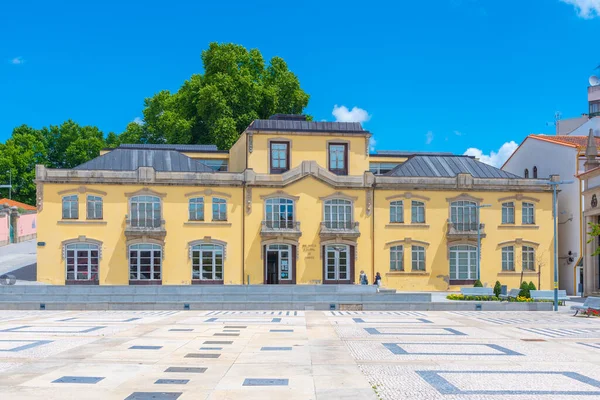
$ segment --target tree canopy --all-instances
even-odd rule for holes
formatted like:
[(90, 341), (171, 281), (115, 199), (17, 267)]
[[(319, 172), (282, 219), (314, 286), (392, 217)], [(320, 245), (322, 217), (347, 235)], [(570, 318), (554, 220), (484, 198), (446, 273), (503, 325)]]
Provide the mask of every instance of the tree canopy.
[[(69, 119), (60, 125), (37, 129), (24, 125), (15, 128), (10, 138), (0, 145), (0, 184), (8, 183), (12, 174), (12, 199), (35, 205), (35, 165), (41, 164), (51, 168), (71, 168), (98, 156), (102, 147), (114, 147), (126, 143), (215, 144), (222, 150), (228, 150), (247, 126), (255, 119), (265, 119), (276, 113), (301, 114), (308, 103), (309, 97), (301, 88), (297, 77), (281, 57), (272, 57), (267, 64), (258, 49), (249, 50), (240, 45), (211, 43), (201, 56), (204, 69), (204, 74), (193, 74), (174, 94), (165, 89), (144, 100), (143, 123), (130, 122), (120, 134), (110, 132), (105, 136), (96, 126), (82, 126)], [(8, 189), (0, 189), (0, 195), (8, 197)]]

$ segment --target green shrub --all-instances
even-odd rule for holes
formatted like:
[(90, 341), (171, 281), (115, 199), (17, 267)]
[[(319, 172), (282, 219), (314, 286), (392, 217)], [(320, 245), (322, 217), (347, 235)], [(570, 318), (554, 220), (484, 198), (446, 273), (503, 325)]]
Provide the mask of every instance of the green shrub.
[(529, 284), (526, 282), (522, 282), (521, 286), (520, 287), (520, 291), (519, 296), (527, 298), (530, 298)]
[(480, 280), (479, 279), (475, 281), (474, 286), (475, 287), (483, 287), (483, 286)]
[(494, 286), (493, 291), (496, 297), (499, 297), (501, 293), (501, 283), (498, 281), (497, 280)]
[(500, 301), (502, 300), (495, 296), (491, 296), (469, 295), (455, 294), (451, 294), (447, 296), (447, 299), (452, 300), (474, 301)]
[(533, 290), (537, 290), (536, 287), (532, 281), (530, 281), (528, 287), (530, 291)]

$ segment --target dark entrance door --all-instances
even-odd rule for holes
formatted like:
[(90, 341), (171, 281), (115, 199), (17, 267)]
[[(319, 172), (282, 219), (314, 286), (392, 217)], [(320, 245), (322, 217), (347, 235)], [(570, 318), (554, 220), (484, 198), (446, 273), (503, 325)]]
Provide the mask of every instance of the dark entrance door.
[(279, 251), (267, 251), (266, 264), (266, 284), (279, 284), (279, 275), (278, 271), (279, 261)]

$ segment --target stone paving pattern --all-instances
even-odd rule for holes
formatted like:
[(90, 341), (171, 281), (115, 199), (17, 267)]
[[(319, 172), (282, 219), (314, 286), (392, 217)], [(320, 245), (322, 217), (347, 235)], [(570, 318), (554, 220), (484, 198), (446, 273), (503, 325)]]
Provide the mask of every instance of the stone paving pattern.
[(430, 399), (434, 400), (477, 399), (600, 399), (600, 318), (574, 317), (565, 312), (537, 312), (289, 311), (8, 311), (0, 315), (0, 399), (290, 399)]

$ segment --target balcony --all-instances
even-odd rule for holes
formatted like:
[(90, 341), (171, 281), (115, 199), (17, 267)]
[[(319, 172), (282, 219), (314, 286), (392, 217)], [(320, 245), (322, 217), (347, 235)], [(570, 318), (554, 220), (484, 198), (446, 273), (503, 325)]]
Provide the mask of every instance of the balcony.
[(163, 240), (166, 235), (165, 220), (159, 219), (134, 219), (126, 218), (125, 235), (128, 239), (132, 239), (145, 237)]
[[(469, 222), (454, 222), (448, 221), (447, 226), (447, 236), (448, 240), (458, 240), (463, 239), (472, 240), (476, 240), (478, 236), (478, 224)], [(482, 239), (486, 237), (485, 230), (485, 224), (479, 224), (479, 235)]]
[(295, 239), (299, 238), (302, 234), (300, 228), (300, 222), (296, 221), (276, 220), (266, 220), (261, 222), (261, 230), (260, 235), (265, 238), (278, 237), (287, 237)]
[(320, 235), (322, 239), (335, 238), (339, 237), (342, 238), (357, 239), (360, 235), (359, 226), (359, 222), (337, 221), (325, 221), (321, 222)]

